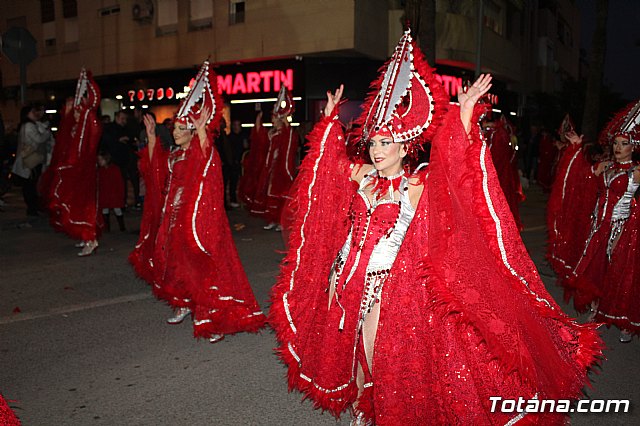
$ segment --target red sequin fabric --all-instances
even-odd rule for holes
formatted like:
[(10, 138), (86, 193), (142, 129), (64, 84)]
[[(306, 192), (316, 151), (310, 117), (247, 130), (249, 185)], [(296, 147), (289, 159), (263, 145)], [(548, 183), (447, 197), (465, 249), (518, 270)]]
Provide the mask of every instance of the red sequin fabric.
[[(263, 327), (266, 319), (259, 306), (251, 289), (234, 244), (223, 204), (223, 188), (219, 157), (210, 140), (203, 152), (197, 134), (187, 150), (178, 149), (170, 154), (166, 164), (167, 172), (153, 176), (144, 175), (148, 192), (165, 192), (157, 233), (150, 259), (137, 259), (134, 264), (147, 261), (151, 266), (153, 293), (173, 307), (189, 307), (193, 313), (194, 333), (195, 337), (210, 337), (214, 334), (227, 334), (245, 331), (256, 331)], [(167, 177), (162, 187), (153, 187), (158, 177)], [(144, 167), (145, 172), (153, 172), (154, 168)], [(142, 276), (146, 275), (144, 266)]]
[[(613, 163), (599, 176), (593, 175), (590, 168), (580, 175), (591, 174), (590, 179), (595, 181), (595, 186), (581, 185), (573, 190), (583, 192), (588, 189), (592, 189), (592, 196), (598, 197), (594, 203), (573, 205), (575, 210), (585, 209), (591, 212), (591, 220), (575, 266), (560, 283), (565, 287), (565, 298), (572, 298), (577, 311), (586, 311), (594, 300), (599, 303), (596, 313), (596, 320), (638, 334), (640, 329), (640, 264), (637, 259), (640, 224), (639, 220), (640, 214), (635, 196), (638, 185), (633, 182), (633, 172), (638, 165), (634, 163), (625, 164)], [(582, 217), (586, 213), (577, 213)]]
[[(569, 319), (547, 293), (525, 249), (502, 191), (485, 143), (477, 139), (471, 146), (459, 118), (459, 111), (453, 108), (432, 144), (432, 162), (421, 178), (425, 188), (392, 266), (382, 274), (381, 307), (370, 380), (357, 404), (366, 418), (380, 425), (469, 424), (502, 424), (516, 420), (544, 424), (563, 423), (563, 417), (490, 413), (490, 395), (506, 398), (578, 398), (587, 380), (587, 370), (601, 354), (601, 342), (593, 325), (582, 326)], [(367, 235), (363, 237), (364, 206), (349, 179), (351, 172), (345, 152), (344, 137), (335, 113), (319, 123), (309, 137), (310, 150), (301, 167), (291, 210), (297, 219), (292, 222), (288, 253), (273, 291), (269, 322), (277, 333), (279, 355), (288, 367), (289, 388), (301, 390), (317, 406), (337, 416), (352, 406), (357, 397), (353, 360), (358, 358), (360, 335), (353, 325), (360, 312), (368, 278), (360, 265), (368, 264), (376, 245), (389, 229), (396, 227), (397, 207), (392, 204), (379, 206), (366, 220), (378, 217), (377, 226), (369, 225)], [(346, 258), (338, 281), (345, 313), (344, 328), (339, 327), (343, 310), (328, 306), (328, 280), (338, 252), (350, 235), (353, 241), (364, 241), (359, 260)], [(349, 265), (357, 265), (353, 276), (344, 278)]]
[(272, 223), (280, 223), (284, 205), (296, 175), (296, 163), (299, 141), (298, 133), (289, 126), (285, 126), (277, 131), (274, 127), (268, 131), (262, 126), (253, 133), (259, 141), (259, 146), (268, 146), (263, 166), (252, 172), (259, 174), (256, 184), (253, 201), (250, 205), (250, 213)]
[[(89, 83), (94, 85), (94, 92), (98, 99), (87, 104), (81, 103), (75, 111), (79, 116), (78, 120), (74, 121), (74, 110), (68, 111), (61, 124), (61, 129), (57, 137), (56, 145), (60, 144), (60, 149), (54, 148), (52, 164), (43, 184), (46, 196), (47, 208), (50, 213), (50, 222), (54, 229), (63, 232), (73, 239), (85, 241), (96, 240), (99, 236), (100, 217), (97, 211), (97, 149), (103, 129), (96, 115), (97, 106), (100, 102), (99, 91), (95, 83)], [(88, 105), (94, 105), (91, 109)]]

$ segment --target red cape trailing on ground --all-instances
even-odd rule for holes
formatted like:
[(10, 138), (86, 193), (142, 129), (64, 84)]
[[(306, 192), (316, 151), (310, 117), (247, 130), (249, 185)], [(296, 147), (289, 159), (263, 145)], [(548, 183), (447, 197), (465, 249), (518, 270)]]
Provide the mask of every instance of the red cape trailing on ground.
[[(45, 181), (46, 188), (47, 208), (50, 213), (50, 221), (54, 229), (65, 233), (72, 238), (84, 241), (96, 240), (99, 234), (100, 218), (97, 211), (97, 151), (102, 129), (96, 114), (100, 103), (100, 92), (89, 71), (86, 72), (86, 98), (82, 98), (71, 111), (67, 111), (62, 121), (56, 145), (60, 144), (60, 148), (55, 151), (50, 172), (52, 176)], [(75, 113), (78, 117), (77, 122), (74, 118)]]
[(199, 337), (209, 337), (214, 334), (226, 334), (244, 331), (256, 331), (265, 325), (265, 318), (258, 305), (245, 274), (232, 238), (223, 203), (223, 188), (220, 159), (209, 138), (205, 151), (196, 135), (187, 150), (179, 149), (170, 154), (164, 166), (160, 163), (166, 158), (161, 152), (157, 142), (152, 161), (147, 161), (148, 154), (146, 150), (141, 153), (142, 171), (147, 187), (147, 194), (163, 194), (161, 207), (160, 199), (153, 195), (145, 203), (140, 239), (130, 258), (137, 273), (152, 285), (154, 294), (174, 308), (189, 307), (194, 315), (194, 336)]
[[(374, 351), (373, 386), (366, 389), (368, 398), (361, 398), (358, 409), (378, 424), (484, 424), (505, 423), (516, 416), (489, 412), (489, 396), (563, 399), (580, 397), (582, 388), (587, 382), (587, 370), (601, 356), (601, 343), (594, 325), (578, 325), (563, 313), (547, 292), (521, 240), (485, 143), (476, 138), (471, 146), (454, 107), (435, 138), (423, 192), (413, 220), (383, 288), (380, 317)], [(273, 291), (269, 321), (277, 333), (279, 355), (288, 367), (289, 387), (301, 390), (317, 406), (338, 416), (355, 402), (357, 391), (353, 367), (345, 368), (356, 349), (357, 336), (346, 336), (357, 329), (346, 324), (341, 332), (330, 311), (326, 311), (328, 278), (333, 260), (349, 233), (347, 214), (355, 192), (336, 111), (332, 116), (323, 119), (309, 136), (310, 151), (303, 161), (289, 208), (294, 216), (287, 255), (282, 264), (281, 274)], [(559, 416), (528, 417), (541, 423), (564, 422)], [(338, 343), (347, 340), (355, 343), (344, 348)]]

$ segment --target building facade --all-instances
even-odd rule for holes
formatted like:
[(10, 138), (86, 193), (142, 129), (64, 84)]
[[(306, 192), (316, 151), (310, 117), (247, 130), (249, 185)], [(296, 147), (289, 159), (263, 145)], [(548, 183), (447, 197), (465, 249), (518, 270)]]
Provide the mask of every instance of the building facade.
[[(27, 28), (38, 42), (38, 58), (27, 67), (28, 100), (45, 102), (53, 109), (73, 93), (76, 76), (82, 66), (91, 69), (101, 88), (104, 100), (103, 112), (110, 113), (119, 108), (151, 108), (160, 118), (171, 115), (198, 67), (206, 57), (216, 64), (220, 85), (233, 113), (248, 125), (260, 103), (268, 110), (281, 84), (287, 86), (298, 100), (296, 121), (316, 120), (326, 90), (345, 82), (347, 96), (354, 103), (346, 108), (354, 115), (377, 69), (390, 54), (402, 31), (404, 0), (24, 0), (20, 2), (0, 2), (0, 33), (15, 25)], [(514, 114), (526, 107), (527, 95), (533, 91), (556, 91), (563, 78), (577, 78), (579, 58), (579, 13), (571, 0), (482, 0), (482, 40), (479, 57), (477, 53), (479, 0), (436, 0), (436, 67), (448, 91), (454, 97), (464, 81), (473, 79), (476, 62), (480, 57), (481, 72), (493, 72), (502, 108)], [(7, 122), (15, 121), (19, 103), (20, 68), (3, 57), (0, 61), (1, 92), (0, 107)]]

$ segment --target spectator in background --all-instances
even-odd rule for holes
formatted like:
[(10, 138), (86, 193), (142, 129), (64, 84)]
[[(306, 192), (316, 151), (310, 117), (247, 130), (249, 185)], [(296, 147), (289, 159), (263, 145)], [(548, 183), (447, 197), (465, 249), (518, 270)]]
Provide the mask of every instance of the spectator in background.
[(229, 196), (229, 205), (234, 208), (240, 207), (237, 197), (237, 191), (238, 183), (241, 173), (241, 164), (244, 152), (248, 150), (249, 145), (248, 136), (242, 129), (240, 120), (232, 120), (230, 133), (227, 137), (228, 143), (228, 149), (231, 153), (230, 158), (230, 163), (227, 167), (228, 178), (225, 182), (225, 189), (227, 189)]
[(124, 197), (124, 182), (118, 167), (111, 163), (111, 158), (109, 153), (105, 151), (100, 151), (97, 158), (98, 166), (97, 174), (98, 184), (98, 207), (102, 213), (104, 221), (104, 228), (106, 232), (110, 232), (111, 228), (110, 223), (110, 211), (113, 210), (121, 232), (126, 231), (123, 213), (123, 206), (122, 202)]
[(127, 114), (123, 111), (117, 111), (114, 116), (114, 121), (105, 125), (104, 127), (100, 149), (109, 153), (111, 157), (111, 161), (120, 169), (125, 185), (125, 190), (123, 204), (125, 207), (127, 203), (127, 182), (129, 178), (128, 174), (131, 148), (129, 148), (130, 138), (126, 128), (127, 120)]
[(529, 141), (528, 140), (525, 161), (525, 176), (531, 183), (535, 183), (535, 180), (537, 172), (539, 155), (539, 151), (541, 135), (540, 126), (533, 124), (535, 125), (531, 125)]
[(40, 121), (44, 114), (44, 108), (40, 105), (24, 106), (21, 111), (21, 120), (18, 132), (18, 143), (15, 162), (13, 166), (13, 174), (17, 176), (22, 186), (22, 191), (24, 200), (27, 206), (27, 216), (37, 216), (40, 208), (37, 187), (38, 180), (42, 172), (43, 165), (46, 159), (47, 149), (47, 144), (52, 142), (53, 137), (47, 123), (44, 123)]

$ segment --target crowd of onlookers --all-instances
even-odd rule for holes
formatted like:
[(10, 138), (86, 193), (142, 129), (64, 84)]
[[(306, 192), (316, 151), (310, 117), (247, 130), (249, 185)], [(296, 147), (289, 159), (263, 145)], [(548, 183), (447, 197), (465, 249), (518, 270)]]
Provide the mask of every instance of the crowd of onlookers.
[[(33, 104), (22, 108), (20, 124), (7, 130), (0, 115), (0, 208), (3, 202), (1, 197), (10, 189), (12, 184), (21, 186), (27, 209), (27, 215), (38, 215), (37, 181), (43, 169), (47, 167), (55, 140), (49, 124), (49, 117), (41, 104)], [(108, 155), (110, 162), (119, 169), (125, 184), (123, 208), (140, 209), (143, 202), (145, 189), (138, 170), (138, 151), (148, 144), (142, 118), (146, 113), (156, 118), (150, 110), (117, 111), (113, 116), (101, 115), (103, 127), (99, 152)], [(558, 138), (550, 131), (537, 124), (524, 129), (518, 128), (512, 132), (513, 145), (517, 146), (518, 166), (520, 170), (524, 188), (530, 183), (538, 183), (545, 191), (550, 188), (553, 177), (553, 169), (559, 153)], [(225, 204), (228, 208), (239, 207), (236, 191), (239, 179), (242, 174), (242, 159), (250, 148), (249, 132), (241, 126), (240, 120), (232, 120), (229, 128), (221, 132), (215, 143), (221, 158), (226, 193)], [(168, 118), (156, 125), (156, 133), (165, 149), (171, 149), (175, 146), (173, 140), (173, 120)], [(15, 156), (18, 151), (29, 159), (28, 164), (20, 160), (21, 155)], [(304, 154), (304, 146), (300, 149)]]

